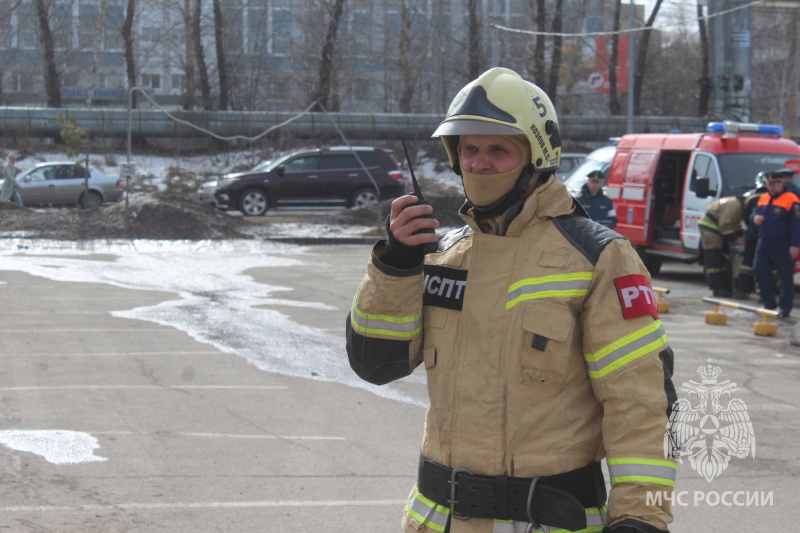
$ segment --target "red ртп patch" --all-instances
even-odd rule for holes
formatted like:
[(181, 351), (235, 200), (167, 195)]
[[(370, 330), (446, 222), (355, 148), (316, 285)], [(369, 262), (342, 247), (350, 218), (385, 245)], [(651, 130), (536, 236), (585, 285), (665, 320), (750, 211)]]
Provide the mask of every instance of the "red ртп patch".
[(658, 307), (652, 291), (649, 284), (647, 277), (643, 275), (631, 274), (615, 279), (615, 284), (622, 309), (623, 315), (625, 319), (630, 319), (648, 315), (658, 318)]

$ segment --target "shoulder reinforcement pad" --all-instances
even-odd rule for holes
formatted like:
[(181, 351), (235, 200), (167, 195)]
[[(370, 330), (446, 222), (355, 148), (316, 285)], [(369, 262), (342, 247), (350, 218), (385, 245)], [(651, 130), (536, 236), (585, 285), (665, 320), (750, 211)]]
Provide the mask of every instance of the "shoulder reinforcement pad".
[(569, 214), (556, 217), (551, 219), (557, 228), (571, 244), (583, 254), (595, 266), (600, 255), (607, 245), (617, 239), (625, 239), (621, 235), (602, 225), (594, 222), (579, 213), (574, 212)]
[(451, 247), (458, 241), (470, 235), (474, 231), (467, 225), (455, 230), (449, 231), (441, 236), (439, 240), (439, 245), (438, 252), (444, 251)]

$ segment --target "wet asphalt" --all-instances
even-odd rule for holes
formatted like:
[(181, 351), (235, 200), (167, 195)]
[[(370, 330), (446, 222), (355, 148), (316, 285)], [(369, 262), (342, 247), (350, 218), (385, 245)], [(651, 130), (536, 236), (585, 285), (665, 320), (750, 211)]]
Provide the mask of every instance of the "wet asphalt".
[[(59, 282), (17, 271), (4, 270), (0, 256), (0, 427), (4, 430), (66, 430), (88, 434), (98, 442), (92, 453), (101, 460), (56, 465), (38, 454), (0, 445), (0, 530), (27, 532), (220, 531), (305, 531), (398, 532), (403, 500), (414, 482), (424, 411), (420, 405), (385, 398), (343, 384), (265, 372), (235, 354), (223, 352), (174, 328), (140, 320), (111, 316), (111, 311), (152, 305), (176, 298), (176, 294), (126, 289), (100, 283)], [(743, 399), (755, 433), (755, 452), (730, 460), (724, 473), (710, 482), (700, 477), (687, 459), (680, 465), (674, 531), (794, 530), (796, 514), (794, 504), (799, 468), (800, 399), (796, 393), (800, 370), (800, 348), (788, 344), (793, 322), (781, 322), (778, 337), (753, 336), (754, 315), (735, 310), (724, 327), (704, 324), (703, 281), (690, 266), (666, 267), (652, 285), (670, 287), (671, 312), (662, 315), (676, 358), (675, 386), (679, 389), (690, 380), (701, 381), (697, 371), (710, 357), (736, 386), (731, 395)], [(291, 288), (293, 299), (326, 303), (325, 310), (273, 305), (298, 323), (332, 333), (344, 355), (343, 322), (369, 256), (369, 244), (308, 246), (314, 260), (300, 267), (281, 267), (252, 273), (254, 279)], [(399, 385), (410, 397), (425, 399), (424, 383), (418, 378)], [(112, 261), (108, 256), (84, 256), (86, 261)]]

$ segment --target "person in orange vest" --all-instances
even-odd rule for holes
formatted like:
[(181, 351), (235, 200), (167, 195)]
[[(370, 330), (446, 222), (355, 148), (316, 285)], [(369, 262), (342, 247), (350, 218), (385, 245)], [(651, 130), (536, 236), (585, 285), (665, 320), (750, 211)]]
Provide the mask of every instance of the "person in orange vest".
[[(788, 191), (782, 175), (773, 172), (767, 174), (767, 193), (761, 196), (752, 216), (753, 223), (759, 227), (759, 238), (757, 246), (754, 267), (755, 276), (764, 308), (775, 309), (779, 306), (779, 317), (788, 317), (793, 307), (794, 291), (793, 274), (800, 244), (800, 198)], [(780, 293), (777, 306), (772, 276), (773, 271), (777, 271), (780, 282)]]

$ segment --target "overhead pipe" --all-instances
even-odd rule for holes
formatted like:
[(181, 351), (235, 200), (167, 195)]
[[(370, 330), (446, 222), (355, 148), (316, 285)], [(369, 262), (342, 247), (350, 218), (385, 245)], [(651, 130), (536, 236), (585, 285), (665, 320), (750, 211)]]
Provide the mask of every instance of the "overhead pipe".
[[(130, 134), (135, 138), (201, 138), (207, 134), (172, 120), (159, 110), (110, 108), (90, 109), (70, 108), (0, 107), (0, 135), (10, 137), (56, 137), (62, 128), (57, 121), (58, 117), (73, 119), (92, 136), (108, 138), (127, 138), (130, 118)], [(298, 138), (338, 138), (337, 127), (349, 138), (357, 140), (397, 139), (401, 133), (408, 139), (427, 140), (444, 117), (432, 114), (330, 113), (330, 120), (322, 113), (306, 113), (281, 128), (282, 134)], [(207, 111), (170, 111), (173, 115), (222, 136), (245, 135), (254, 136), (272, 126), (297, 116), (297, 113), (283, 112)], [(561, 138), (575, 142), (601, 142), (627, 133), (626, 116), (561, 116)], [(703, 132), (707, 120), (692, 117), (636, 116), (634, 120), (634, 131), (639, 133), (680, 131), (685, 132)]]

